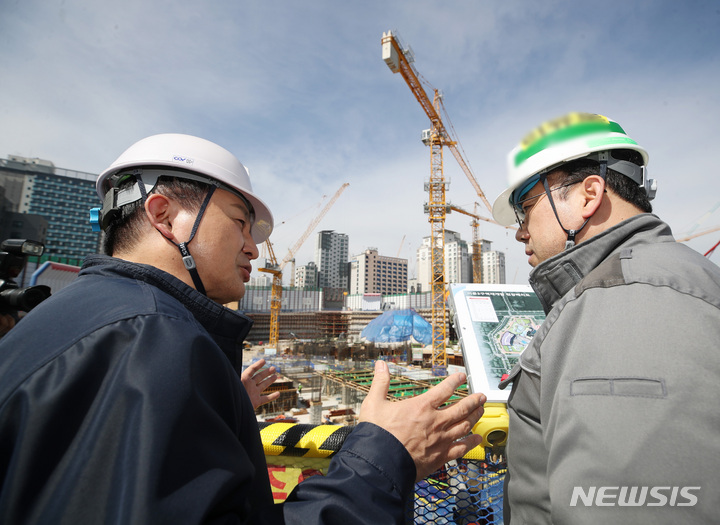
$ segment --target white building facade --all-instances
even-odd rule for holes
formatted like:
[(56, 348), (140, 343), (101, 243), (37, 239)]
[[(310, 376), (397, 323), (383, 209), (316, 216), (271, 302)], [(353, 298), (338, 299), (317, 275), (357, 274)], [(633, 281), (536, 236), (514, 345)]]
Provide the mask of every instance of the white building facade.
[(306, 265), (296, 268), (294, 279), (294, 286), (300, 288), (318, 288), (318, 268), (314, 262), (310, 262)]
[[(467, 242), (461, 239), (460, 235), (456, 232), (444, 230), (444, 259), (445, 283), (453, 283), (472, 282), (472, 261)], [(423, 242), (417, 251), (417, 282), (423, 291), (430, 290), (430, 284), (432, 279), (431, 236), (423, 238)]]
[(483, 283), (494, 284), (506, 284), (505, 252), (490, 250), (482, 252), (482, 273)]
[(399, 294), (406, 293), (408, 285), (408, 261), (404, 259), (379, 255), (376, 248), (368, 248), (365, 252), (354, 257), (350, 263), (350, 294)]
[(349, 286), (348, 235), (329, 230), (318, 232), (317, 243), (315, 253), (315, 264), (318, 270), (318, 285), (322, 288), (331, 288), (348, 290)]

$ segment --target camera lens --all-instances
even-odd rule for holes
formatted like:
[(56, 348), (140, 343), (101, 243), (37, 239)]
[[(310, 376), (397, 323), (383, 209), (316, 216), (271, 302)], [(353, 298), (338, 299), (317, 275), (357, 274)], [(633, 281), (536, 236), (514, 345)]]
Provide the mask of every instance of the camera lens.
[(3, 310), (19, 310), (28, 312), (50, 296), (50, 287), (41, 285), (24, 288), (12, 288), (4, 290), (0, 293), (0, 305)]

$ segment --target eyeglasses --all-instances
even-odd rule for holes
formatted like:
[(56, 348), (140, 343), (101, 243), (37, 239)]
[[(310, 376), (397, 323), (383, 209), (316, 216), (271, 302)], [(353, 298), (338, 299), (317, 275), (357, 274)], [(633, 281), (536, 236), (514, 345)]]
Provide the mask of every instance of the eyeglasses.
[[(545, 192), (521, 200), (513, 204), (512, 207), (515, 214), (518, 225), (522, 227), (528, 215), (532, 210), (540, 201), (542, 197), (546, 196), (550, 197), (550, 192), (579, 183), (580, 181), (574, 181), (551, 188), (549, 188), (545, 184)], [(537, 199), (529, 208), (525, 208), (526, 203), (535, 199)]]

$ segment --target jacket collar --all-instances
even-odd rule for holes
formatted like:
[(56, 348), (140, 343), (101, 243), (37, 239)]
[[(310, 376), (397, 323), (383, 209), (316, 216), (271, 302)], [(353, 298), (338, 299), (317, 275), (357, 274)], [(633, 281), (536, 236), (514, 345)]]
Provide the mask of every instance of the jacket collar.
[(640, 214), (624, 221), (577, 245), (569, 250), (562, 252), (543, 262), (531, 271), (529, 281), (543, 305), (547, 314), (558, 299), (562, 297), (590, 272), (609, 256), (621, 248), (630, 248), (636, 245), (652, 242), (674, 242), (670, 227), (653, 214)]
[(213, 301), (172, 275), (149, 265), (133, 263), (105, 255), (91, 255), (85, 258), (80, 274), (90, 274), (130, 278), (145, 282), (168, 294), (180, 302), (208, 332), (225, 353), (235, 359), (237, 351), (253, 324), (253, 320), (238, 312), (229, 309)]

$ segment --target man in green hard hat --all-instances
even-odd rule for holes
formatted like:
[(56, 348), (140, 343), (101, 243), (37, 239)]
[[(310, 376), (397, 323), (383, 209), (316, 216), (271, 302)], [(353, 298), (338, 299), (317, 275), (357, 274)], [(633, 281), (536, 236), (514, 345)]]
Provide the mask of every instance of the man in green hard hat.
[(720, 416), (704, 404), (714, 399), (720, 380), (720, 268), (674, 239), (668, 225), (650, 212), (657, 185), (647, 172), (648, 154), (617, 122), (597, 114), (573, 113), (536, 127), (509, 155), (509, 185), (492, 206), (495, 219), (503, 225), (519, 224), (516, 239), (523, 244), (531, 267), (530, 282), (542, 303), (548, 317), (501, 387), (513, 386), (509, 398), (508, 471), (505, 483), (505, 524), (568, 523), (709, 523), (717, 520)]

